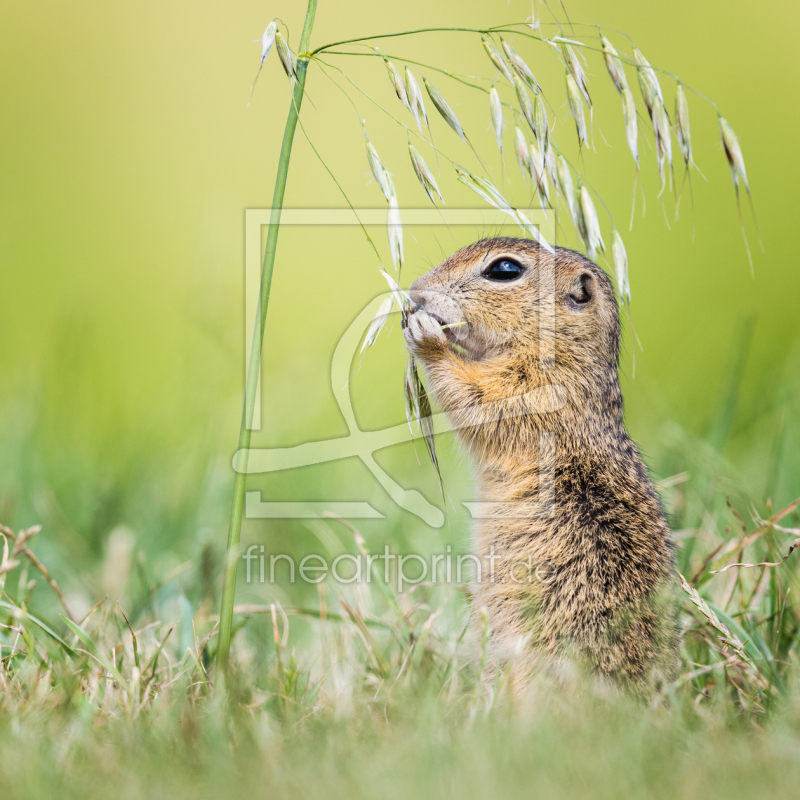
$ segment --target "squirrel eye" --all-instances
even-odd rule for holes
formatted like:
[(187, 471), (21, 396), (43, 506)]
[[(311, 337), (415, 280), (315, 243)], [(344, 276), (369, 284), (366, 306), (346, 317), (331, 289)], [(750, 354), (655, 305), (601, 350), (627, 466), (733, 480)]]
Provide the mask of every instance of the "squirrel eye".
[(488, 279), (498, 281), (511, 281), (520, 277), (524, 271), (522, 267), (517, 263), (507, 259), (503, 259), (492, 264), (488, 269), (484, 271), (483, 276)]

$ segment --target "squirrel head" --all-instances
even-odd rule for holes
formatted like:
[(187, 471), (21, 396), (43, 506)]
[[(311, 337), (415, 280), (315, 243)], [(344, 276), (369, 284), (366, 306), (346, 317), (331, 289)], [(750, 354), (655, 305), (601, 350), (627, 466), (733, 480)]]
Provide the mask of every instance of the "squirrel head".
[(619, 347), (619, 319), (614, 290), (604, 271), (580, 254), (563, 248), (556, 248), (554, 255), (532, 241), (512, 238), (494, 238), (480, 241), (459, 250), (413, 283), (410, 288), (411, 299), (442, 325), (450, 342), (463, 350), (466, 358), (489, 365), (497, 358), (518, 360), (572, 371), (616, 378)]

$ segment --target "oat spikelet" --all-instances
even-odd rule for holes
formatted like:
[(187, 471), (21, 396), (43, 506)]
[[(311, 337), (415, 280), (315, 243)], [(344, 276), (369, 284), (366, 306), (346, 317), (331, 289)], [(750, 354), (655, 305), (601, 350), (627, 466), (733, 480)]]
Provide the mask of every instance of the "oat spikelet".
[(750, 190), (746, 172), (745, 164), (741, 148), (737, 136), (728, 122), (724, 117), (720, 116), (719, 119), (721, 137), (726, 156), (730, 166), (733, 179), (737, 192), (740, 178), (745, 186), (749, 195)]
[(515, 151), (519, 167), (524, 179), (526, 179), (531, 176), (531, 158), (527, 140), (523, 132), (519, 127), (515, 127)]
[(420, 120), (423, 119), (427, 127), (429, 123), (420, 87), (410, 70), (406, 66), (405, 71), (405, 82), (408, 105), (414, 116), (420, 131), (422, 130)]
[(520, 109), (532, 131), (535, 131), (535, 124), (533, 114), (533, 107), (525, 85), (519, 77), (515, 74), (513, 77), (513, 81)]
[(385, 270), (379, 269), (380, 274), (384, 277), (392, 293), (392, 297), (401, 313), (404, 323), (407, 319), (412, 303), (410, 297)]
[(631, 300), (628, 272), (628, 264), (626, 250), (623, 242), (616, 228), (612, 228), (612, 259), (615, 270), (615, 274), (618, 292), (621, 297), (629, 304)]
[(287, 75), (292, 81), (296, 80), (296, 59), (285, 40), (280, 31), (276, 31), (275, 42), (278, 54), (283, 68)]
[(497, 143), (502, 154), (503, 148), (502, 134), (503, 124), (503, 112), (501, 99), (498, 90), (493, 86), (490, 91), (490, 106), (492, 127), (494, 131)]
[(586, 186), (580, 185), (579, 192), (580, 208), (586, 235), (586, 242), (587, 248), (590, 258), (594, 259), (598, 249), (604, 252), (605, 248), (601, 233), (596, 209)]
[(371, 172), (376, 182), (387, 200), (388, 202), (394, 194), (393, 186), (387, 181), (388, 173), (383, 166), (377, 151), (367, 137), (367, 156)]
[(549, 146), (549, 131), (547, 114), (543, 99), (541, 94), (534, 96), (533, 106), (534, 132), (540, 149), (545, 159)]
[(472, 174), (460, 167), (454, 166), (459, 181), (481, 197), (490, 205), (513, 218), (520, 227), (542, 246), (551, 252), (555, 252), (553, 248), (544, 238), (539, 231), (521, 211), (511, 206), (491, 182), (486, 179)]
[(413, 112), (408, 98), (407, 91), (400, 73), (392, 62), (385, 58), (383, 60), (392, 84), (398, 98), (408, 110)]
[(423, 81), (427, 92), (430, 98), (437, 110), (440, 114), (461, 139), (468, 141), (463, 129), (456, 116), (441, 94), (427, 79), (423, 77)]
[(417, 149), (409, 142), (408, 146), (413, 168), (419, 181), (430, 200), (434, 202), (433, 195), (434, 191), (438, 196), (440, 200), (444, 205), (443, 198), (434, 177), (432, 172)]
[(493, 43), (493, 42), (485, 37), (482, 37), (482, 44), (487, 54), (497, 68), (511, 84), (513, 81), (511, 70), (500, 52)]
[(261, 43), (261, 56), (259, 68), (256, 77), (253, 82), (251, 89), (251, 99), (253, 94), (255, 87), (257, 81), (264, 63), (270, 52), (274, 44), (277, 30), (276, 22), (274, 20), (269, 23), (262, 36)]
[(519, 55), (510, 44), (501, 38), (501, 43), (510, 64), (514, 71), (525, 84), (536, 94), (540, 92), (541, 88), (527, 64)]
[(692, 163), (692, 153), (688, 104), (685, 92), (683, 86), (679, 82), (676, 92), (676, 106), (675, 110), (676, 130), (676, 136), (683, 156), (684, 162), (687, 167)]
[(579, 143), (588, 143), (587, 138), (587, 130), (582, 97), (579, 87), (571, 74), (567, 73), (566, 78), (568, 99), (571, 111), (575, 121), (579, 139)]
[(635, 103), (633, 95), (629, 88), (625, 87), (622, 92), (622, 101), (627, 143), (635, 161), (638, 170), (639, 165), (638, 144), (638, 123)]
[(550, 194), (546, 164), (546, 160), (534, 140), (530, 144), (529, 152), (530, 156), (530, 167), (532, 179), (536, 182), (537, 191), (540, 203), (543, 207), (550, 205)]
[(610, 76), (618, 92), (622, 93), (624, 89), (628, 88), (627, 80), (622, 62), (616, 50), (609, 40), (603, 35), (601, 35), (601, 43), (605, 62)]
[(665, 174), (664, 167), (665, 161), (672, 170), (672, 150), (671, 127), (667, 113), (663, 103), (660, 99), (656, 98), (653, 105), (652, 117), (655, 136), (656, 149), (659, 169), (662, 182), (662, 192), (665, 185)]
[(641, 91), (650, 117), (653, 118), (653, 110), (656, 100), (660, 100), (663, 105), (663, 97), (661, 87), (655, 72), (639, 50), (633, 46), (633, 52), (634, 60), (637, 65), (637, 73)]
[(575, 216), (575, 192), (571, 172), (565, 158), (560, 153), (556, 159), (557, 169), (558, 185), (562, 194), (566, 201), (573, 221)]
[(588, 90), (588, 86), (585, 73), (579, 59), (571, 45), (562, 40), (561, 46), (562, 52), (565, 62), (570, 74), (573, 78), (588, 106), (592, 108), (592, 102)]
[(381, 303), (375, 316), (372, 321), (362, 344), (360, 351), (362, 353), (374, 344), (383, 328), (391, 312), (394, 298), (390, 295)]
[(389, 200), (389, 206), (387, 224), (389, 242), (392, 259), (398, 273), (404, 261), (402, 221), (400, 216), (399, 207), (396, 195), (393, 195)]

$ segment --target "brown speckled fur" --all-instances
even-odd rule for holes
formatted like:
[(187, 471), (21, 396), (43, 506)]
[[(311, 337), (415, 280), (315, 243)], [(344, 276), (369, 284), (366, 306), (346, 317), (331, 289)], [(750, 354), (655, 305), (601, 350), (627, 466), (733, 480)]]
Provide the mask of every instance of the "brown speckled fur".
[[(475, 546), (484, 568), (473, 589), (473, 618), (487, 610), (491, 635), (490, 654), (501, 665), (522, 646), (520, 682), (547, 665), (576, 664), (647, 699), (675, 674), (678, 639), (674, 605), (673, 547), (664, 513), (648, 473), (623, 424), (623, 401), (617, 377), (620, 330), (613, 288), (603, 270), (579, 254), (559, 247), (554, 256), (530, 241), (503, 238), (480, 241), (457, 252), (411, 285), (411, 297), (418, 306), (404, 333), (410, 351), (423, 363), (432, 392), (455, 426), (477, 464), (481, 501), (516, 504), (497, 507), (495, 518), (479, 520)], [(488, 281), (483, 270), (504, 257), (524, 267), (523, 277), (510, 282)], [(539, 501), (548, 474), (554, 502), (548, 513)], [(533, 566), (533, 580), (515, 566), (517, 581), (507, 577), (511, 566), (522, 562)], [(442, 330), (441, 324), (463, 321), (468, 325)]]

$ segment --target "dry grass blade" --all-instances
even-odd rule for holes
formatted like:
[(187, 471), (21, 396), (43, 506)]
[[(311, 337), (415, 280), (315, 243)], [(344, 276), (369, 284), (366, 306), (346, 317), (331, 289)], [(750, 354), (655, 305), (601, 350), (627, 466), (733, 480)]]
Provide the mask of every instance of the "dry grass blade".
[(419, 181), (431, 202), (434, 202), (433, 195), (434, 191), (438, 196), (440, 200), (444, 205), (444, 201), (433, 174), (417, 149), (409, 142), (408, 146), (413, 168)]
[(513, 83), (512, 73), (508, 65), (500, 52), (493, 43), (485, 37), (482, 37), (482, 44), (487, 54), (493, 63), (509, 82)]
[(452, 109), (441, 94), (427, 79), (423, 77), (423, 81), (427, 92), (436, 109), (449, 125), (457, 134), (461, 138), (466, 141), (467, 139), (464, 130)]
[(628, 88), (627, 80), (622, 62), (616, 50), (609, 40), (603, 35), (601, 35), (601, 45), (607, 69), (617, 91), (621, 93)]

